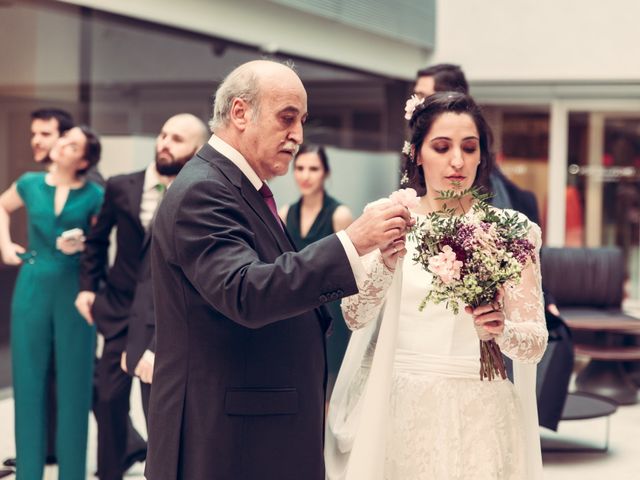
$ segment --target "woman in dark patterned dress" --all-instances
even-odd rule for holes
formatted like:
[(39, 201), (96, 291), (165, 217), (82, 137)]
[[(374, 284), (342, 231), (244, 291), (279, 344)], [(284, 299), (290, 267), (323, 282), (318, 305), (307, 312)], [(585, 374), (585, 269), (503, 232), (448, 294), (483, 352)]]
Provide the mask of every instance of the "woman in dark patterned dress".
[[(282, 207), (279, 212), (298, 251), (320, 239), (346, 228), (353, 220), (350, 210), (325, 192), (325, 182), (331, 172), (324, 147), (316, 146), (302, 145), (293, 164), (294, 177), (302, 196), (296, 203)], [(328, 381), (327, 390), (329, 397), (349, 339), (349, 331), (342, 317), (339, 302), (327, 304), (334, 319), (332, 333), (327, 340)]]

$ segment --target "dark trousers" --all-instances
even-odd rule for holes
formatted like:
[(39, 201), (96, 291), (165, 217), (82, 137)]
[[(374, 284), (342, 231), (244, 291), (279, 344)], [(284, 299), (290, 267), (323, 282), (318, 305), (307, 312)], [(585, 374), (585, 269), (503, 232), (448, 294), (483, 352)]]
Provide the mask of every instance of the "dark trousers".
[(145, 418), (146, 425), (148, 430), (148, 414), (150, 394), (151, 389), (151, 385), (140, 381), (142, 406)]
[(102, 356), (97, 362), (95, 381), (94, 412), (98, 427), (98, 477), (102, 480), (123, 480), (124, 466), (126, 457), (138, 451), (146, 450), (146, 442), (133, 427), (129, 414), (129, 400), (131, 388), (131, 377), (120, 368), (120, 360), (122, 352), (126, 349), (126, 333), (105, 341)]

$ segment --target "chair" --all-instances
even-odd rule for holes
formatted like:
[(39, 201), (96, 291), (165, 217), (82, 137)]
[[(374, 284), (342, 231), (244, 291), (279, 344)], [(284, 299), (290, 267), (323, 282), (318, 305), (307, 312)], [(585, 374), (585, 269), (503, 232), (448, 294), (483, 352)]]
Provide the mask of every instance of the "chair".
[(543, 442), (543, 450), (549, 452), (557, 451), (568, 452), (599, 451), (606, 452), (609, 446), (610, 416), (617, 410), (617, 404), (610, 399), (585, 392), (567, 392), (574, 364), (574, 351), (573, 342), (570, 330), (561, 318), (547, 312), (547, 324), (549, 331), (549, 341), (547, 349), (537, 367), (537, 384), (536, 389), (539, 421), (539, 425), (554, 431), (558, 430), (559, 421), (583, 420), (604, 417), (606, 418), (606, 430), (604, 444), (602, 448), (567, 447), (557, 448), (548, 446)]
[(613, 247), (601, 248), (543, 248), (541, 263), (545, 289), (553, 295), (563, 317), (573, 334), (576, 353), (590, 357), (590, 362), (580, 373), (576, 380), (577, 390), (611, 398), (619, 404), (632, 404), (637, 402), (637, 387), (627, 375), (623, 362), (640, 360), (640, 345), (630, 344), (629, 339), (640, 334), (640, 320), (624, 313), (621, 308), (624, 288), (625, 272), (624, 258), (620, 249)]
[(608, 451), (610, 417), (617, 409), (617, 403), (609, 398), (586, 391), (567, 392), (574, 364), (574, 351), (580, 351), (574, 342), (571, 329), (579, 331), (584, 322), (589, 325), (599, 315), (602, 320), (610, 317), (623, 322), (638, 321), (623, 314), (619, 308), (622, 298), (621, 253), (616, 249), (586, 249), (544, 248), (541, 254), (541, 266), (545, 290), (552, 295), (561, 312), (563, 319), (546, 311), (547, 327), (549, 331), (549, 341), (547, 350), (538, 365), (537, 393), (539, 424), (551, 430), (558, 431), (558, 422), (606, 417), (606, 433), (603, 448), (550, 448), (543, 446), (544, 451)]

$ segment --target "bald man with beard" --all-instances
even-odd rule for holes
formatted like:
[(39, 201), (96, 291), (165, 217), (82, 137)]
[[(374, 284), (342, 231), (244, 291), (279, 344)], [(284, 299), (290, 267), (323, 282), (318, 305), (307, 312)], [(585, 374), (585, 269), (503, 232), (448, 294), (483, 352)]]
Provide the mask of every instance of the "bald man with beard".
[[(145, 170), (110, 178), (106, 183), (104, 203), (95, 224), (87, 236), (81, 266), (80, 289), (75, 306), (90, 325), (95, 321), (98, 330), (105, 338), (102, 355), (96, 367), (95, 378), (94, 412), (98, 426), (98, 477), (102, 480), (121, 480), (124, 473), (133, 462), (145, 460), (146, 449), (141, 437), (136, 441), (142, 446), (131, 456), (125, 457), (128, 434), (131, 377), (122, 370), (121, 363), (126, 348), (129, 316), (138, 278), (144, 238), (166, 189), (184, 165), (207, 139), (208, 131), (202, 121), (191, 114), (180, 114), (167, 119), (156, 141), (156, 158)], [(112, 266), (108, 266), (108, 253), (111, 231), (117, 229), (115, 262)]]

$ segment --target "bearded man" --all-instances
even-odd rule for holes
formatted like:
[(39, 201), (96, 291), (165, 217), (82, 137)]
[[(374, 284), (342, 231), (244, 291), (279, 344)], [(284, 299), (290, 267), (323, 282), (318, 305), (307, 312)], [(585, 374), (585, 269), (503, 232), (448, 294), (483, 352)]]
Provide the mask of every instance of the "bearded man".
[[(130, 427), (129, 402), (131, 379), (121, 368), (122, 353), (126, 350), (129, 314), (135, 292), (144, 237), (167, 187), (185, 164), (206, 141), (209, 132), (203, 122), (192, 114), (178, 114), (167, 120), (156, 140), (156, 159), (144, 170), (110, 178), (106, 184), (104, 202), (95, 224), (87, 236), (81, 265), (80, 290), (76, 300), (76, 307), (89, 324), (96, 323), (98, 331), (104, 336), (104, 347), (95, 371), (94, 413), (98, 424), (98, 477), (102, 480), (121, 480), (125, 471), (134, 463), (145, 459), (147, 447), (141, 437)], [(109, 267), (108, 254), (111, 231), (117, 228), (116, 243), (116, 256), (113, 265)], [(142, 446), (132, 455), (126, 456), (126, 445), (134, 440)], [(126, 438), (132, 431), (136, 439)]]

